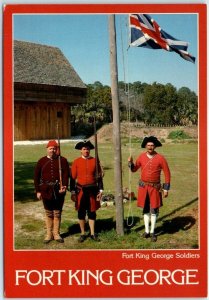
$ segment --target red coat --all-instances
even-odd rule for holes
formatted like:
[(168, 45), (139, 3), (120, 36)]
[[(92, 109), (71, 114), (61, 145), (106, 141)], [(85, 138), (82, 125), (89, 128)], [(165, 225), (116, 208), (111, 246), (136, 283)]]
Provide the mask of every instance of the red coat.
[[(54, 198), (54, 196), (53, 185), (48, 184), (57, 182), (56, 188), (57, 192), (59, 189), (59, 183), (60, 179), (59, 170), (59, 164), (58, 157), (52, 158), (54, 159), (46, 157), (48, 156), (43, 156), (37, 163), (34, 174), (34, 182), (36, 193), (41, 191), (42, 197), (43, 199), (47, 199), (49, 200)], [(69, 165), (67, 159), (61, 156), (61, 160), (62, 180), (62, 185), (68, 187), (69, 175)], [(59, 198), (59, 195), (62, 199), (62, 193), (60, 196), (58, 192), (56, 196)]]
[(170, 171), (166, 159), (161, 155), (157, 153), (151, 158), (147, 157), (147, 153), (142, 153), (137, 159), (135, 163), (131, 168), (132, 172), (136, 172), (140, 167), (141, 171), (140, 181), (145, 182), (144, 186), (139, 185), (138, 190), (137, 206), (144, 207), (147, 193), (149, 194), (151, 208), (157, 208), (162, 206), (162, 196), (160, 190), (155, 187), (145, 184), (148, 183), (152, 183), (156, 184), (160, 183), (161, 171), (163, 171), (164, 175), (164, 183), (170, 186)]
[(86, 158), (80, 157), (76, 159), (75, 159), (72, 165), (71, 172), (71, 178), (73, 183), (71, 183), (71, 190), (75, 190), (74, 181), (76, 181), (78, 186), (79, 192), (77, 196), (76, 209), (80, 208), (81, 199), (83, 195), (82, 187), (85, 186), (91, 185), (92, 187), (90, 190), (90, 206), (91, 204), (90, 210), (92, 211), (96, 211), (100, 206), (100, 202), (96, 200), (96, 196), (100, 188), (103, 189), (102, 182), (99, 182), (99, 187), (97, 186), (96, 177), (96, 159), (92, 157)]

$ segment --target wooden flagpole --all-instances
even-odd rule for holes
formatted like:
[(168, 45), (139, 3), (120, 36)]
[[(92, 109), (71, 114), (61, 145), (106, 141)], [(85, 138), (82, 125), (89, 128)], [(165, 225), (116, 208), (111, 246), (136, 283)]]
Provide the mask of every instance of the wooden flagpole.
[(116, 230), (119, 235), (124, 235), (124, 214), (123, 203), (122, 180), (122, 166), (121, 151), (120, 128), (120, 117), (119, 104), (118, 81), (117, 55), (116, 40), (115, 17), (115, 15), (108, 15), (109, 33), (110, 55), (111, 84), (112, 103), (113, 119), (113, 133), (114, 155), (114, 170), (115, 192), (116, 218)]

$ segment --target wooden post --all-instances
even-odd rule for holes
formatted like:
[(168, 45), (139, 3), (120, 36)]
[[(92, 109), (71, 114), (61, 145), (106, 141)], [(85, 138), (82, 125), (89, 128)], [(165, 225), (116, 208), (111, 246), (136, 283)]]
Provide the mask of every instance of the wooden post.
[(116, 217), (116, 230), (119, 235), (124, 235), (124, 214), (123, 203), (122, 180), (121, 146), (120, 133), (120, 117), (119, 104), (118, 81), (117, 55), (116, 42), (115, 17), (115, 15), (108, 15), (109, 27), (109, 32), (110, 54), (110, 59), (111, 81), (112, 107), (113, 115), (113, 133), (114, 155), (114, 171), (115, 193)]

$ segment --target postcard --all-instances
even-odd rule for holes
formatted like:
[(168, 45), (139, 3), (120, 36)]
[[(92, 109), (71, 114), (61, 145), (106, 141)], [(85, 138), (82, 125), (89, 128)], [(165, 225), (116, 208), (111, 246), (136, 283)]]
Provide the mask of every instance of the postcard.
[(196, 4), (4, 4), (3, 9), (3, 165), (4, 195), (4, 295), (8, 298), (82, 298), (89, 297), (98, 298), (207, 297), (208, 282), (207, 267), (207, 57), (207, 5)]

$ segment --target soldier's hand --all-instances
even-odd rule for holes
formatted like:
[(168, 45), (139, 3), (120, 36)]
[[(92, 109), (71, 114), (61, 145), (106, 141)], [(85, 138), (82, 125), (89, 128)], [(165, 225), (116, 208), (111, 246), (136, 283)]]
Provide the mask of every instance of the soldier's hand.
[(77, 197), (75, 193), (72, 193), (71, 195), (71, 199), (74, 203), (75, 202), (77, 201)]
[(128, 162), (133, 163), (133, 157), (131, 155), (128, 159)]
[(60, 191), (59, 189), (59, 193), (65, 193), (67, 188), (66, 186), (61, 186)]
[(42, 200), (41, 193), (39, 192), (38, 191), (36, 195), (38, 200)]
[(168, 197), (168, 191), (167, 190), (163, 190), (163, 196), (164, 198)]
[(100, 192), (97, 194), (96, 201), (101, 201), (102, 197), (102, 192)]

